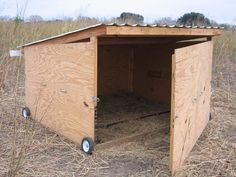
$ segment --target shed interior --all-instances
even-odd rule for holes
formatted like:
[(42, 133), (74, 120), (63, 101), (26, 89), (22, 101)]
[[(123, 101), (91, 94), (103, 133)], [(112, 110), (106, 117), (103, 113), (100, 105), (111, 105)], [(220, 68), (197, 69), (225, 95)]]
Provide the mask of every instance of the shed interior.
[[(95, 133), (95, 143), (102, 143), (134, 134), (140, 134), (160, 130), (165, 137), (168, 146), (169, 142), (170, 111), (171, 109), (171, 85), (172, 57), (175, 49), (199, 43), (208, 39), (202, 38), (191, 39), (183, 36), (181, 37), (130, 37), (108, 36), (98, 38), (98, 97), (101, 99), (97, 106)], [(164, 129), (167, 131), (162, 131)]]

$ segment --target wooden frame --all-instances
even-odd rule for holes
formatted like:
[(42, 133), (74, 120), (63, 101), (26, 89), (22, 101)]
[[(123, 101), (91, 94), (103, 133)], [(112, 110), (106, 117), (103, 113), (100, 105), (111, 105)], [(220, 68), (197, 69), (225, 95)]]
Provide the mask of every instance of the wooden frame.
[[(104, 53), (107, 50), (112, 50), (120, 54), (111, 57), (118, 62), (122, 60), (127, 61), (126, 66), (114, 70), (107, 77), (106, 87), (114, 90), (125, 89), (132, 92), (137, 92), (150, 98), (153, 97), (162, 101), (167, 101), (171, 96), (170, 146), (170, 169), (173, 175), (180, 168), (184, 160), (190, 152), (208, 122), (210, 106), (212, 46), (211, 38), (222, 33), (221, 29), (206, 29), (154, 27), (111, 26), (97, 25), (95, 27), (58, 36), (24, 45), (25, 66), (26, 80), (26, 106), (30, 108), (32, 117), (51, 129), (77, 143), (81, 143), (82, 138), (87, 137), (94, 139), (94, 127), (95, 111), (97, 104), (95, 99), (99, 89), (104, 89), (98, 82), (98, 76), (99, 68), (106, 69), (101, 67), (100, 64), (105, 66), (104, 62), (98, 62), (100, 46), (104, 48)], [(162, 67), (157, 71), (153, 69), (149, 72), (150, 68), (145, 68), (148, 75), (155, 79), (142, 78), (145, 82), (140, 84), (138, 77), (142, 77), (134, 73), (142, 69), (142, 63), (134, 63), (156, 55), (160, 55), (162, 59), (166, 59), (172, 55), (172, 68), (167, 68), (171, 63), (165, 62)], [(109, 84), (113, 76), (124, 72), (124, 68), (127, 69), (127, 79), (123, 85)], [(146, 93), (147, 89), (159, 90), (161, 92), (169, 89), (171, 93), (166, 95), (159, 93), (155, 95)], [(153, 53), (145, 53), (140, 48), (148, 48), (154, 51), (155, 47), (159, 45), (163, 46)], [(155, 81), (156, 86), (157, 80), (161, 85), (166, 84), (166, 89), (155, 88), (149, 83)], [(165, 81), (160, 81), (161, 72), (170, 73), (170, 78), (165, 78)], [(154, 61), (157, 59), (155, 57), (150, 60), (150, 66), (155, 67)], [(139, 52), (137, 58), (135, 51), (135, 44)], [(123, 49), (125, 46), (129, 46), (129, 50)], [(191, 40), (195, 40), (184, 43), (185, 40)], [(168, 55), (163, 54), (162, 52), (168, 52)], [(105, 90), (104, 93), (109, 93), (109, 90)], [(126, 78), (123, 75), (119, 79)], [(118, 44), (120, 48), (115, 48)], [(168, 47), (166, 51), (165, 46)], [(159, 53), (154, 55), (155, 52)]]

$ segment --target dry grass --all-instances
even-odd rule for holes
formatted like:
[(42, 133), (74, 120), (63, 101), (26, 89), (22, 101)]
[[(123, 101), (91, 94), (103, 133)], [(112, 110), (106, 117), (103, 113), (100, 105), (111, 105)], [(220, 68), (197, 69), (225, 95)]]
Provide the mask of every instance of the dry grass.
[[(22, 23), (16, 24), (12, 22), (0, 22), (0, 88), (1, 86), (0, 99), (0, 176), (170, 176), (166, 165), (168, 159), (157, 156), (155, 151), (160, 150), (154, 147), (147, 149), (140, 143), (128, 143), (124, 145), (106, 150), (95, 151), (94, 156), (86, 156), (80, 152), (79, 147), (71, 142), (32, 121), (25, 121), (20, 118), (20, 108), (24, 103), (24, 58), (9, 58), (8, 54), (8, 50), (23, 43), (35, 40), (68, 31), (96, 23), (96, 19), (91, 21), (71, 22), (60, 22)], [(213, 69), (213, 88), (212, 105), (213, 119), (209, 124), (186, 161), (182, 170), (177, 173), (176, 176), (230, 176), (234, 177), (236, 174), (236, 118), (236, 90), (236, 32), (229, 31), (215, 40), (214, 62)], [(149, 137), (146, 144), (151, 144)], [(159, 137), (151, 137), (155, 140)]]

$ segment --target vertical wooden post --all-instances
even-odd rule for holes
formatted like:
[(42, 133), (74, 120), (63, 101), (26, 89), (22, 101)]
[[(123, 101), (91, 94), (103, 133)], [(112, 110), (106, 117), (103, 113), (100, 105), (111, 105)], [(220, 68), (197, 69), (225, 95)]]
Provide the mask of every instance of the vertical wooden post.
[[(176, 63), (175, 56), (173, 53), (172, 58), (172, 64), (171, 69), (172, 67), (171, 80), (171, 110), (170, 127), (170, 152), (169, 169), (172, 169), (173, 161), (173, 145), (174, 141), (173, 143), (174, 137), (174, 115), (175, 99), (175, 67)], [(171, 171), (172, 173), (173, 175), (173, 171)]]
[[(97, 93), (98, 87), (97, 89), (98, 83), (97, 85), (98, 79), (98, 41), (96, 36), (93, 37), (92, 38), (91, 36), (90, 41), (94, 46), (95, 59), (94, 64), (95, 65), (94, 68), (94, 97), (97, 97)], [(95, 101), (94, 100), (94, 104), (95, 108), (97, 106), (97, 102)]]
[(134, 67), (134, 47), (131, 47), (131, 53), (129, 59), (129, 74), (128, 78), (129, 76), (128, 83), (128, 90), (131, 92), (133, 92), (133, 81)]

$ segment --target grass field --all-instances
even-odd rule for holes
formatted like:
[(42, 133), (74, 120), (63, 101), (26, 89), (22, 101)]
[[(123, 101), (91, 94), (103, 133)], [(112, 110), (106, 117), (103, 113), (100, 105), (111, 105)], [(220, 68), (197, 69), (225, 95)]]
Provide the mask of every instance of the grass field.
[[(82, 21), (78, 22), (67, 21), (65, 22), (48, 22), (28, 23), (0, 22), (0, 176), (170, 176), (166, 165), (161, 165), (160, 160), (155, 154), (155, 150), (150, 150), (147, 154), (142, 148), (137, 145), (135, 149), (132, 149), (133, 144), (128, 143), (124, 146), (103, 150), (96, 151), (93, 156), (87, 156), (80, 152), (79, 147), (73, 143), (43, 127), (37, 123), (32, 121), (23, 121), (20, 117), (20, 108), (24, 103), (24, 58), (10, 58), (8, 53), (9, 49), (15, 48), (17, 45), (51, 36), (83, 27), (97, 23), (97, 20)], [(236, 177), (236, 31), (226, 31), (223, 35), (214, 40), (213, 80), (212, 83), (212, 119), (198, 141), (183, 167), (176, 175), (177, 177), (194, 176), (215, 176)], [(168, 159), (161, 159), (165, 163)]]

